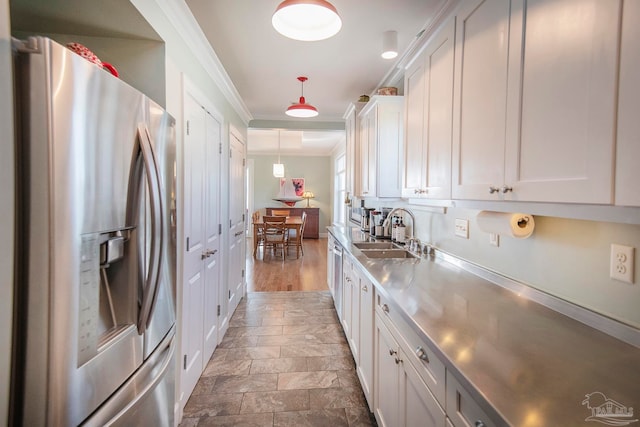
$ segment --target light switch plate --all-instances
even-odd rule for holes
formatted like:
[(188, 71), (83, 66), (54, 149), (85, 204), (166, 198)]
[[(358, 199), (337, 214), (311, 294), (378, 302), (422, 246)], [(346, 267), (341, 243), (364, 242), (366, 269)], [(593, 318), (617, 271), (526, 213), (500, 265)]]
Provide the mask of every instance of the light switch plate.
[(489, 243), (493, 246), (499, 247), (499, 235), (495, 233), (490, 233), (489, 236)]
[(469, 238), (469, 221), (466, 219), (458, 219), (458, 217), (455, 221), (455, 235), (459, 237), (461, 237), (467, 239)]

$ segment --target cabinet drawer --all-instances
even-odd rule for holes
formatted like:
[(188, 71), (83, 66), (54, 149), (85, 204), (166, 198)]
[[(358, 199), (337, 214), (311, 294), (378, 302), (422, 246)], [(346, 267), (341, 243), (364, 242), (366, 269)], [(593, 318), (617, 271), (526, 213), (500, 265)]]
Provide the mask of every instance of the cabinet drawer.
[(447, 387), (446, 406), (446, 413), (454, 427), (495, 427), (496, 425), (485, 413), (478, 404), (451, 373), (449, 370), (446, 374)]
[(429, 388), (440, 404), (444, 407), (445, 401), (445, 366), (435, 354), (417, 334), (412, 328), (402, 317), (396, 308), (395, 310), (382, 295), (377, 294), (376, 299), (376, 309), (381, 317), (386, 321), (390, 321), (400, 335), (396, 338), (401, 348), (406, 355), (408, 360), (416, 370), (419, 375)]

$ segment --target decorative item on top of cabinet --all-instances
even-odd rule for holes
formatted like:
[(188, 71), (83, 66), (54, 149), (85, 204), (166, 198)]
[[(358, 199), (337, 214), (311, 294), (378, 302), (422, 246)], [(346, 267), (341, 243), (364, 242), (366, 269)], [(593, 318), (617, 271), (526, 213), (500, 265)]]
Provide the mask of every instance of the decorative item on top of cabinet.
[(431, 37), (423, 51), (408, 67), (405, 74), (405, 140), (403, 185), (402, 196), (411, 199), (451, 199), (451, 158), (454, 55), (455, 17), (451, 17), (437, 33)]
[(403, 96), (373, 96), (359, 114), (361, 120), (360, 127), (360, 197), (373, 197), (390, 198), (401, 197), (402, 192), (401, 161), (403, 150)]
[(452, 198), (469, 199), (611, 204), (612, 200), (618, 44), (621, 1), (599, 1), (543, 0), (537, 2), (480, 0), (466, 3), (457, 15), (456, 42), (456, 68), (454, 102)]

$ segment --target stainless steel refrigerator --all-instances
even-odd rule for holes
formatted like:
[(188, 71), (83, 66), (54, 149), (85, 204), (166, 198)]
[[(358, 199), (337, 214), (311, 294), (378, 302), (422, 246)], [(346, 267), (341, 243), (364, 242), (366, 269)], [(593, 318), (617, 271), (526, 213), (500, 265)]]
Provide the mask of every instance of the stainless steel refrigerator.
[(130, 426), (173, 426), (174, 390), (176, 231), (176, 203), (175, 120), (159, 106), (126, 83), (48, 38), (34, 37), (24, 41), (14, 40), (14, 68), (16, 79), (18, 206), (15, 324), (12, 364), (10, 425), (35, 426), (117, 425)]

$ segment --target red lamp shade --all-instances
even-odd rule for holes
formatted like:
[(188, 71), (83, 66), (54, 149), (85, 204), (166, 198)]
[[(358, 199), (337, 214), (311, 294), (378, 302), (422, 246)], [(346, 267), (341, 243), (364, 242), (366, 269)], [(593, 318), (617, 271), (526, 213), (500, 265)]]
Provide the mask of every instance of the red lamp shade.
[[(319, 114), (317, 108), (310, 104), (307, 104), (304, 96), (303, 95), (303, 88), (302, 91), (302, 95), (299, 99), (299, 102), (288, 107), (285, 113), (291, 117), (304, 118), (308, 118), (317, 116)], [(308, 77), (301, 76), (297, 78), (303, 85), (307, 78)]]

